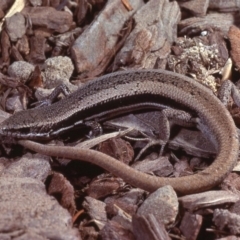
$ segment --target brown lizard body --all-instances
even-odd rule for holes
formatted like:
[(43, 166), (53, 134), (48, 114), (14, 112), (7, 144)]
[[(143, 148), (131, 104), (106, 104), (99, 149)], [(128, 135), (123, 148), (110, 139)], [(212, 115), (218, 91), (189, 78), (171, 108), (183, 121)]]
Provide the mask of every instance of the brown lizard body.
[[(217, 147), (218, 153), (213, 163), (206, 169), (196, 174), (179, 178), (163, 178), (151, 176), (137, 171), (125, 165), (102, 153), (91, 150), (77, 149), (73, 147), (62, 147), (46, 146), (31, 142), (20, 140), (19, 143), (33, 150), (44, 154), (61, 157), (66, 157), (91, 162), (96, 164), (111, 172), (117, 176), (122, 177), (126, 182), (151, 192), (164, 185), (170, 184), (178, 193), (183, 194), (198, 192), (209, 189), (220, 183), (223, 179), (233, 168), (237, 160), (239, 143), (235, 125), (229, 113), (218, 99), (213, 94), (210, 90), (189, 78), (177, 74), (162, 70), (139, 70), (114, 73), (99, 78), (83, 87), (64, 99), (48, 107), (39, 108), (25, 111), (15, 114), (0, 125), (0, 133), (4, 136), (12, 136), (16, 138), (30, 138), (35, 135), (31, 129), (40, 129), (44, 131), (50, 131), (52, 126), (57, 132), (57, 127), (77, 114), (82, 115), (82, 121), (88, 117), (85, 114), (92, 110), (100, 115), (102, 107), (106, 112), (110, 106), (116, 110), (117, 103), (130, 104), (136, 99), (137, 103), (144, 102), (144, 97), (153, 97), (155, 102), (158, 96), (160, 98), (168, 99), (188, 108), (197, 114), (199, 121), (198, 123), (201, 130), (211, 138)], [(111, 103), (115, 103), (112, 107)], [(28, 134), (22, 134), (28, 132)]]

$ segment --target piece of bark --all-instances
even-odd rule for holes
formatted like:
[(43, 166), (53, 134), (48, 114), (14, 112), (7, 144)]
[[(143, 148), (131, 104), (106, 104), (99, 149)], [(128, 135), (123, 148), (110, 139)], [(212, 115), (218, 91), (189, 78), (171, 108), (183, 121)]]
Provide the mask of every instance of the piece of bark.
[(74, 195), (74, 191), (73, 187), (69, 181), (61, 174), (56, 172), (53, 172), (50, 177), (48, 185), (48, 190), (47, 188), (48, 194), (49, 194), (55, 197), (59, 202), (61, 206), (68, 210), (71, 215), (73, 216), (76, 210), (76, 207), (74, 199), (75, 199)]
[(2, 19), (5, 15), (5, 14), (1, 8), (0, 9), (0, 19)]
[(1, 33), (1, 42), (2, 56), (2, 60), (5, 64), (9, 64), (10, 60), (9, 52), (10, 50), (11, 45), (9, 37), (6, 31), (7, 30), (3, 30)]
[(106, 210), (109, 216), (113, 216), (116, 214), (115, 211), (114, 206), (117, 206), (127, 213), (127, 214), (131, 216), (136, 213), (137, 207), (138, 209), (139, 204), (141, 204), (145, 196), (145, 194), (144, 190), (136, 188), (132, 188), (134, 189), (131, 189), (123, 195), (115, 195), (107, 197), (104, 201), (106, 204)]
[(98, 150), (104, 153), (117, 159), (121, 162), (128, 164), (132, 161), (134, 154), (134, 153), (133, 149), (130, 143), (120, 138), (113, 138), (99, 144)]
[(196, 0), (189, 0), (191, 1), (181, 2), (178, 4), (185, 9), (189, 10), (194, 16), (201, 17), (205, 16), (209, 5), (209, 0), (200, 0), (194, 1)]
[(108, 175), (106, 178), (105, 174), (103, 175), (98, 176), (98, 178), (93, 180), (89, 185), (86, 191), (87, 191), (88, 196), (92, 197), (96, 199), (100, 199), (113, 194), (117, 192), (117, 191), (120, 187), (124, 186), (124, 184), (123, 180), (119, 178), (115, 178)]
[(121, 0), (115, 0), (113, 1), (108, 1), (108, 2), (103, 10), (91, 25), (81, 34), (72, 47), (71, 54), (75, 62), (77, 72), (88, 72), (93, 70), (98, 67), (104, 57), (108, 56), (114, 49), (119, 37), (118, 36), (125, 23), (135, 12), (139, 8), (143, 5), (143, 0), (131, 0), (130, 3), (134, 10), (129, 12), (124, 6), (121, 2)]
[(157, 159), (151, 159), (148, 157), (142, 161), (137, 162), (132, 165), (131, 167), (139, 171), (148, 173), (152, 172), (158, 176), (165, 177), (166, 177), (172, 174), (173, 172), (173, 166), (170, 162), (168, 158), (169, 157), (163, 156), (165, 157), (157, 157)]
[(230, 41), (231, 47), (231, 52), (230, 50), (231, 56), (232, 58), (234, 63), (239, 70), (240, 68), (240, 45), (239, 41), (240, 37), (240, 29), (234, 25), (229, 28), (228, 37)]
[(50, 6), (54, 8), (57, 8), (61, 3), (62, 2), (67, 2), (65, 0), (61, 1), (62, 0), (51, 0), (50, 2)]
[[(132, 217), (120, 207), (119, 206), (114, 204), (113, 206), (112, 204), (112, 214), (114, 211), (114, 215), (109, 215), (111, 216), (111, 220), (118, 223), (124, 228), (127, 230), (133, 231), (132, 230)], [(109, 213), (109, 205), (108, 207), (108, 215)]]
[(127, 39), (124, 45), (120, 51), (115, 58), (114, 63), (113, 69), (115, 70), (123, 66), (138, 68), (154, 68), (157, 60), (166, 58), (170, 52), (170, 45), (176, 38), (176, 31), (177, 24), (180, 19), (180, 10), (178, 4), (175, 2), (170, 2), (167, 0), (163, 1), (159, 0), (151, 0), (140, 9), (138, 11), (134, 16), (135, 25), (134, 29)]
[(239, 11), (239, 6), (240, 4), (239, 0), (230, 0), (226, 1), (220, 0), (210, 0), (209, 3), (209, 9), (217, 10), (219, 12), (230, 12)]
[[(114, 51), (109, 52), (109, 54), (104, 57), (101, 62), (98, 66), (97, 68), (90, 72), (85, 76), (85, 79), (82, 79), (81, 82), (84, 82), (89, 80), (96, 76), (98, 76), (104, 72), (114, 56), (115, 56), (115, 53), (119, 51), (119, 50), (123, 45), (123, 44), (131, 31), (133, 26), (133, 21), (134, 20), (130, 19), (124, 24), (123, 28), (119, 34), (121, 37), (121, 38), (116, 45), (114, 49)], [(107, 71), (111, 71), (113, 70), (107, 69)]]
[(32, 88), (42, 87), (43, 86), (43, 82), (42, 78), (41, 71), (38, 65), (36, 66), (35, 67), (28, 80), (28, 86)]
[(156, 240), (170, 240), (170, 238), (165, 228), (164, 224), (163, 224), (159, 221), (156, 218), (153, 214), (150, 214), (146, 216), (142, 216), (134, 215), (133, 218), (133, 232), (136, 239), (137, 240), (147, 239)]
[(216, 206), (216, 205), (234, 203), (238, 201), (240, 197), (236, 194), (232, 193), (229, 191), (208, 191), (201, 193), (193, 194), (182, 197), (179, 198), (179, 201), (184, 208), (189, 210), (190, 211), (194, 211), (200, 208), (204, 208)]
[(38, 36), (34, 36), (30, 38), (30, 52), (28, 56), (27, 57), (29, 62), (35, 64), (41, 64), (46, 60), (45, 53), (45, 49), (46, 39), (44, 37)]
[(200, 229), (202, 225), (203, 218), (201, 215), (185, 212), (185, 213), (181, 222), (180, 227), (179, 227), (185, 238), (189, 240), (196, 240), (200, 231)]
[(155, 138), (160, 135), (159, 134), (160, 130), (159, 122), (160, 116), (161, 116), (159, 111), (146, 111), (148, 112), (134, 113), (133, 113), (122, 116), (108, 120), (104, 122), (103, 127), (105, 127), (108, 129), (117, 129), (115, 130), (123, 129), (133, 129), (126, 135), (135, 138), (139, 138), (143, 136), (139, 133), (143, 133), (146, 135), (150, 138)]
[(208, 167), (208, 163), (201, 158), (197, 157), (193, 157), (190, 161), (189, 164), (192, 170), (195, 171), (193, 170), (206, 169), (204, 168)]
[(23, 61), (24, 60), (17, 48), (14, 46), (12, 46), (11, 52), (11, 56), (14, 60), (15, 61)]
[(182, 35), (188, 35), (193, 34), (197, 32), (200, 32), (210, 27), (220, 29), (226, 36), (227, 34), (230, 26), (234, 24), (238, 25), (239, 23), (239, 14), (238, 12), (236, 13), (210, 13), (208, 14), (204, 17), (196, 17), (188, 18), (183, 20), (178, 24), (179, 28), (179, 34)]
[(192, 156), (206, 158), (213, 157), (217, 152), (214, 145), (199, 131), (196, 131), (188, 129), (182, 128), (174, 138), (169, 141), (169, 148), (176, 150), (180, 148), (181, 149), (182, 149), (188, 154)]
[(30, 47), (29, 45), (28, 38), (25, 34), (22, 38), (17, 41), (16, 46), (16, 47), (20, 53), (24, 56), (28, 55), (30, 51)]
[(100, 232), (99, 234), (100, 234), (101, 239), (108, 240), (133, 240), (135, 239), (132, 232), (129, 230), (124, 228), (118, 223), (114, 221), (108, 221), (108, 222), (105, 226)]
[(174, 175), (176, 177), (187, 176), (191, 174), (193, 174), (193, 172), (189, 165), (189, 160), (185, 157), (181, 158), (183, 159), (177, 161), (174, 165), (174, 170), (175, 168)]
[(77, 22), (78, 26), (82, 24), (84, 21), (87, 14), (87, 12), (89, 8), (88, 2), (87, 2), (84, 0), (80, 0), (78, 3), (77, 9), (76, 10), (76, 14)]
[(107, 215), (105, 210), (106, 204), (91, 197), (85, 197), (85, 199), (83, 203), (83, 207), (89, 215), (94, 222), (98, 227), (100, 230), (104, 227), (107, 222)]
[(52, 36), (47, 39), (51, 41), (51, 42), (55, 44), (55, 46), (52, 51), (52, 57), (62, 55), (66, 55), (66, 51), (63, 50), (68, 50), (68, 47), (72, 45), (75, 40), (83, 31), (83, 29), (81, 28), (75, 28), (74, 30), (66, 32), (67, 33), (60, 34), (56, 36)]
[(2, 9), (2, 11), (6, 13), (6, 12), (11, 6), (14, 2), (16, 0), (1, 0), (0, 3), (0, 9)]
[(216, 240), (238, 240), (240, 239), (236, 236), (233, 235), (224, 237), (216, 238)]
[(17, 88), (21, 87), (27, 91), (29, 92), (27, 93), (31, 93), (31, 92), (26, 85), (22, 84), (19, 78), (10, 77), (5, 75), (1, 73), (0, 74), (0, 83), (11, 88)]
[(93, 240), (98, 238), (99, 235), (97, 230), (95, 226), (85, 226), (84, 224), (80, 224), (79, 229), (79, 231), (81, 235), (82, 239), (93, 239)]
[(55, 33), (61, 33), (65, 32), (69, 30), (73, 23), (72, 15), (66, 12), (61, 11), (57, 11), (57, 10), (51, 7), (39, 7), (35, 8), (29, 7), (25, 7), (22, 12), (25, 15), (30, 18), (32, 25), (34, 28), (38, 28), (43, 27), (48, 29)]

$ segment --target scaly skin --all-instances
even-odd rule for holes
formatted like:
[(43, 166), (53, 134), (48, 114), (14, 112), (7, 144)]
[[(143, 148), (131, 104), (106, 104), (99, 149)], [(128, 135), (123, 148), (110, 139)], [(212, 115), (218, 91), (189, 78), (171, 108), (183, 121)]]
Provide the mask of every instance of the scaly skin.
[(77, 159), (94, 163), (102, 167), (117, 176), (121, 177), (127, 182), (135, 186), (151, 192), (162, 186), (169, 184), (181, 195), (186, 194), (204, 191), (213, 187), (220, 183), (233, 168), (237, 160), (239, 144), (235, 125), (229, 113), (220, 101), (214, 96), (210, 90), (191, 79), (181, 75), (162, 70), (139, 70), (135, 71), (125, 71), (106, 75), (84, 86), (68, 97), (48, 107), (24, 111), (16, 114), (12, 117), (6, 120), (0, 127), (1, 134), (7, 136), (12, 136), (21, 138), (21, 134), (15, 134), (14, 131), (20, 133), (23, 128), (38, 128), (47, 131), (59, 123), (69, 119), (75, 113), (80, 113), (83, 120), (86, 118), (86, 110), (93, 110), (94, 113), (110, 106), (109, 103), (116, 102), (115, 109), (118, 103), (122, 103), (133, 102), (137, 97), (144, 102), (144, 97), (155, 96), (154, 100), (157, 101), (156, 96), (163, 97), (174, 101), (190, 109), (196, 113), (199, 119), (199, 125), (202, 131), (210, 137), (216, 145), (218, 152), (215, 160), (208, 168), (194, 175), (177, 178), (161, 178), (148, 175), (135, 170), (125, 165), (102, 153), (92, 150), (78, 149), (74, 147), (68, 147), (46, 146), (26, 140), (19, 140), (20, 144), (30, 149), (47, 155)]

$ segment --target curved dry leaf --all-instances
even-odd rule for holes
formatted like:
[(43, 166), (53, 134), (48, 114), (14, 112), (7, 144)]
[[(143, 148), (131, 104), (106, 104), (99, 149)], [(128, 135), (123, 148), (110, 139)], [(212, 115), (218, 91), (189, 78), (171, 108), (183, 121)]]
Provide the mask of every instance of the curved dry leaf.
[(222, 76), (221, 81), (225, 81), (226, 80), (231, 79), (232, 67), (233, 64), (231, 58), (229, 58), (225, 64), (221, 71)]
[(133, 9), (133, 8), (129, 2), (128, 0), (122, 0), (123, 5), (127, 8), (128, 11), (132, 11)]

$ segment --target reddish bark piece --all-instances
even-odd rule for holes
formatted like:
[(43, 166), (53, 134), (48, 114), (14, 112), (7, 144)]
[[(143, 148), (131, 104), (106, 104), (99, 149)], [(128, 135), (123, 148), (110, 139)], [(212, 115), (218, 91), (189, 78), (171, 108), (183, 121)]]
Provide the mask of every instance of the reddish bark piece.
[(2, 56), (1, 54), (2, 58), (2, 61), (5, 63), (9, 63), (10, 59), (9, 58), (9, 53), (11, 45), (9, 37), (6, 31), (4, 29), (1, 33), (1, 44)]
[(99, 149), (100, 151), (117, 159), (127, 164), (132, 161), (134, 154), (133, 148), (132, 147), (129, 143), (125, 141), (120, 138), (114, 138), (100, 144)]
[(230, 41), (231, 45), (231, 49), (232, 49), (230, 53), (233, 60), (238, 69), (240, 69), (240, 41), (239, 43), (240, 35), (240, 30), (239, 28), (235, 26), (231, 26), (228, 33), (228, 37)]
[(67, 209), (71, 214), (73, 216), (76, 210), (76, 208), (74, 200), (74, 191), (73, 187), (70, 183), (62, 174), (54, 172), (52, 175), (51, 181), (48, 187), (48, 193), (51, 195), (55, 196), (63, 207)]
[(43, 85), (43, 81), (40, 68), (39, 66), (35, 66), (35, 68), (31, 75), (29, 79), (29, 83), (28, 86), (32, 88), (42, 87)]
[(105, 197), (112, 194), (116, 192), (119, 187), (121, 187), (122, 183), (121, 179), (117, 178), (107, 177), (104, 178), (96, 179), (91, 182), (87, 191), (88, 196), (98, 199)]

